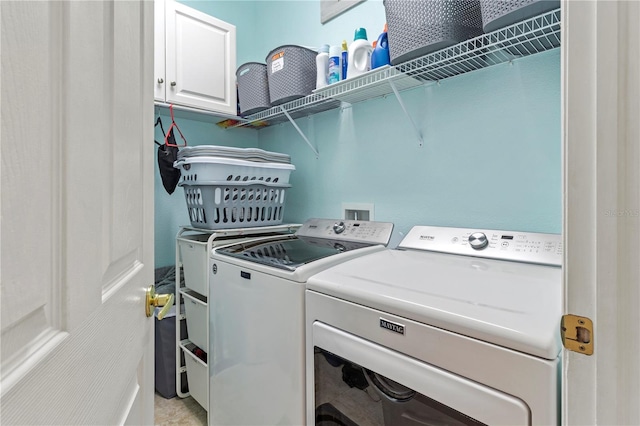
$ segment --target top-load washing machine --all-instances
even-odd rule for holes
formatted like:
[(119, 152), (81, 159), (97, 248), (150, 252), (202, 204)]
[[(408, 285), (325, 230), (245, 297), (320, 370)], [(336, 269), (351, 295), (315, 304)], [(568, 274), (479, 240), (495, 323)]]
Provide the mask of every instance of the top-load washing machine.
[(209, 423), (213, 425), (300, 425), (305, 423), (305, 301), (305, 284), (309, 277), (331, 266), (384, 249), (390, 239), (393, 227), (392, 223), (345, 220), (309, 219), (292, 235), (258, 238), (217, 249), (212, 255), (209, 285), (210, 298), (209, 381)]
[(561, 272), (562, 244), (560, 235), (532, 233), (415, 226), (396, 249), (388, 249), (351, 260), (323, 271), (308, 280), (306, 302), (307, 423), (327, 425), (460, 425), (465, 424), (546, 425), (559, 423), (560, 329), (563, 295)]

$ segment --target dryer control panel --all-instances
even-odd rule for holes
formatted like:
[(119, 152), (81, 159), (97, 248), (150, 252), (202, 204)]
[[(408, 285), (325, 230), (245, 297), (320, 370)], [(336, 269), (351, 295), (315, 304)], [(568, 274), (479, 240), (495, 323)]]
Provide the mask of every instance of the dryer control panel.
[(401, 242), (397, 248), (432, 251), (496, 259), (557, 266), (561, 266), (563, 251), (561, 234), (551, 234), (513, 231), (475, 229), (428, 226), (414, 226)]
[(338, 241), (357, 242), (371, 244), (381, 244), (386, 246), (389, 242), (393, 228), (393, 223), (385, 222), (363, 221), (340, 219), (320, 219), (314, 218), (306, 221), (295, 234), (297, 236), (328, 239)]

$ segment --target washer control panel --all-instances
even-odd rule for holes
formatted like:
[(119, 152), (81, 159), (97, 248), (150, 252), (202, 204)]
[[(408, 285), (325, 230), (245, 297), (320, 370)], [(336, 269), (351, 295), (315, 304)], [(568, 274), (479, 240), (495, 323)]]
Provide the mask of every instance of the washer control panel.
[(422, 250), (514, 261), (560, 266), (562, 262), (563, 249), (561, 234), (551, 234), (511, 231), (440, 227), (432, 226), (414, 226), (401, 242), (397, 248)]
[(317, 219), (313, 218), (306, 221), (296, 232), (296, 236), (315, 238), (322, 238), (340, 241), (344, 241), (359, 242), (373, 244), (381, 244), (386, 246), (389, 242), (393, 228), (393, 223), (385, 222), (363, 221), (340, 219)]

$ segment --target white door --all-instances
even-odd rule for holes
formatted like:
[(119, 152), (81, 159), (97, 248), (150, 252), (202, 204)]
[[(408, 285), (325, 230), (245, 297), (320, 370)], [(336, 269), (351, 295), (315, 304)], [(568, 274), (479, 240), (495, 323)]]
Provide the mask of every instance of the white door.
[(632, 1), (567, 1), (562, 4), (563, 11), (562, 56), (564, 168), (564, 213), (566, 312), (591, 318), (594, 323), (594, 353), (591, 357), (564, 350), (563, 397), (563, 424), (579, 425), (602, 424), (609, 425), (640, 424), (640, 275), (640, 3)]
[(153, 73), (153, 3), (144, 1), (108, 2), (42, 2), (4, 1), (0, 3), (1, 25), (1, 264), (1, 424), (16, 424), (153, 424), (153, 320), (144, 314), (145, 288), (153, 283), (153, 98), (151, 80)]
[(235, 78), (236, 58), (236, 27), (230, 24), (171, 0), (165, 0), (166, 14), (166, 49), (165, 53), (166, 65), (166, 101), (234, 115), (237, 111)]

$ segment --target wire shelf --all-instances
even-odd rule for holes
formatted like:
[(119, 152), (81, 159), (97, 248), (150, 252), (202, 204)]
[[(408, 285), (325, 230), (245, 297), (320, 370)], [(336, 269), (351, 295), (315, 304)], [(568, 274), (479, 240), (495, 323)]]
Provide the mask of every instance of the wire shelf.
[(341, 101), (314, 94), (313, 94), (265, 110), (251, 115), (244, 118), (244, 122), (239, 123), (231, 127), (241, 127), (250, 125), (257, 127), (261, 127), (282, 122), (288, 121), (287, 117), (283, 112), (283, 108), (290, 114), (293, 119), (308, 115), (315, 114), (324, 111), (334, 109), (340, 106)]
[(321, 96), (328, 98), (337, 99), (343, 102), (354, 103), (384, 95), (391, 93), (392, 89), (389, 83), (393, 81), (398, 90), (405, 90), (423, 84), (420, 80), (414, 78), (400, 72), (392, 66), (387, 65), (373, 70), (355, 78), (341, 81), (316, 91), (315, 93)]
[(426, 81), (440, 80), (513, 60), (519, 58), (554, 49), (560, 46), (560, 10), (558, 9), (496, 31), (473, 38), (455, 45), (395, 66), (399, 71), (415, 78)]
[(455, 45), (394, 66), (387, 66), (373, 70), (361, 76), (339, 82), (315, 91), (311, 95), (286, 103), (246, 117), (244, 121), (233, 127), (270, 125), (289, 120), (285, 111), (289, 113), (292, 119), (336, 108), (344, 102), (354, 103), (408, 89), (427, 83), (444, 79), (557, 48), (561, 45), (560, 33), (561, 19), (560, 8)]

